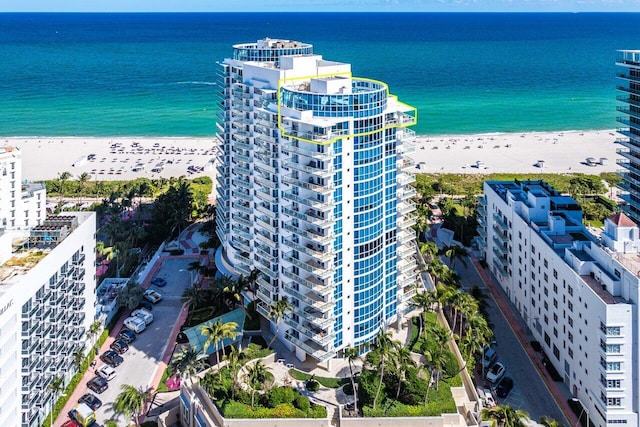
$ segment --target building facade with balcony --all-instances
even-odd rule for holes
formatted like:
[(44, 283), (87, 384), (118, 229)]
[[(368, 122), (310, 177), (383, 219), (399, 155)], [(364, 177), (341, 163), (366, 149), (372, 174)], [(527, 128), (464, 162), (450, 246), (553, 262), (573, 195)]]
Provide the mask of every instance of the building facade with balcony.
[(413, 146), (414, 133), (406, 128), (416, 122), (415, 109), (399, 102), (382, 82), (352, 77), (350, 64), (326, 60), (313, 53), (311, 45), (295, 41), (264, 39), (253, 43), (234, 45), (233, 56), (221, 64), (221, 108), (218, 137), (220, 150), (217, 180), (217, 233), (222, 243), (216, 258), (219, 269), (232, 275), (248, 275), (252, 269), (259, 269), (257, 309), (267, 319), (276, 300), (287, 298), (293, 307), (279, 330), (279, 337), (300, 359), (329, 360), (346, 347), (355, 346), (366, 350), (379, 331), (400, 317), (412, 295), (417, 273), (412, 225), (414, 165), (405, 155)]
[(619, 138), (615, 141), (623, 147), (616, 150), (623, 157), (617, 161), (622, 168), (617, 172), (623, 180), (618, 186), (623, 192), (620, 196), (627, 202), (623, 207), (625, 213), (636, 223), (640, 223), (640, 50), (620, 50), (615, 64), (624, 68), (623, 72), (617, 74), (617, 78), (623, 83), (616, 88), (622, 93), (616, 99), (624, 104), (616, 107), (617, 111), (622, 115), (617, 117), (617, 121), (622, 127), (618, 128)]
[(79, 212), (49, 217), (39, 225), (31, 227), (29, 231), (0, 233), (0, 426), (40, 426), (58, 398), (48, 387), (54, 378), (61, 378), (66, 386), (77, 370), (74, 364), (76, 351), (85, 355), (89, 350), (85, 345), (87, 338), (86, 333), (95, 317), (95, 243), (96, 221), (94, 212)]
[(484, 232), (485, 254), (487, 265), (544, 351), (546, 358), (562, 376), (573, 395), (581, 401), (589, 412), (591, 421), (598, 427), (614, 424), (638, 426), (638, 404), (640, 393), (637, 373), (638, 347), (638, 316), (640, 255), (640, 233), (636, 224), (622, 212), (605, 219), (604, 230), (600, 237), (593, 236), (582, 224), (582, 212), (575, 199), (560, 194), (543, 181), (487, 181), (484, 185), (479, 221)]
[(46, 216), (46, 191), (44, 185), (39, 183), (30, 184), (22, 179), (22, 166), (20, 149), (9, 146), (0, 148), (0, 229), (6, 230), (25, 229), (42, 223)]

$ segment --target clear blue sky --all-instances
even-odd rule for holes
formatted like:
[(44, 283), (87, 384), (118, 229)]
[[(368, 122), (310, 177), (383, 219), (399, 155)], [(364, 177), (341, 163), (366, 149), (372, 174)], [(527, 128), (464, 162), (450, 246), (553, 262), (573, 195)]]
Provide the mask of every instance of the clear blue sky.
[(231, 12), (239, 12), (290, 12), (301, 11), (310, 12), (319, 11), (354, 12), (372, 11), (395, 12), (417, 11), (430, 12), (485, 12), (489, 11), (508, 12), (567, 12), (602, 11), (640, 12), (640, 0), (0, 0), (0, 12), (29, 12), (38, 11), (61, 12)]

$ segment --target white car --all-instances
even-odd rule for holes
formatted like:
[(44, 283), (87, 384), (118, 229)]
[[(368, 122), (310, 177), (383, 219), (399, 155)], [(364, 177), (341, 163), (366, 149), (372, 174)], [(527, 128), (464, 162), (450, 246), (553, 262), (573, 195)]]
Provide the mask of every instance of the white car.
[(506, 367), (501, 363), (497, 361), (486, 374), (486, 378), (491, 384), (496, 384), (503, 378), (506, 373)]
[(131, 314), (132, 318), (133, 316), (138, 317), (144, 321), (146, 325), (148, 325), (152, 322), (154, 318), (152, 313), (149, 311), (145, 309), (135, 309)]
[(96, 374), (108, 381), (112, 380), (116, 375), (116, 371), (110, 366), (105, 364), (101, 366), (96, 370)]
[(496, 361), (497, 357), (497, 352), (492, 348), (485, 348), (483, 352), (482, 366), (486, 369), (487, 369), (492, 366), (492, 364)]
[(146, 290), (143, 297), (154, 304), (155, 304), (159, 303), (162, 299), (162, 298), (161, 294), (154, 290), (150, 289)]

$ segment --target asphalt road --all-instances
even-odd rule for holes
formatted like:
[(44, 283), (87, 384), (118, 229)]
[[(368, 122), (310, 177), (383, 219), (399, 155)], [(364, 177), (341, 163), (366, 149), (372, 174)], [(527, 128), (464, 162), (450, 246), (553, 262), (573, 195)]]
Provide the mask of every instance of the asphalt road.
[(566, 426), (570, 425), (537, 371), (518, 339), (507, 320), (497, 306), (492, 295), (486, 287), (470, 261), (466, 261), (466, 268), (460, 261), (456, 261), (456, 271), (460, 275), (462, 287), (467, 291), (475, 285), (482, 289), (487, 297), (487, 310), (497, 343), (498, 361), (502, 362), (507, 368), (507, 375), (514, 380), (514, 387), (508, 396), (504, 399), (498, 399), (499, 404), (505, 404), (517, 409), (525, 410), (529, 415), (531, 419), (539, 421), (542, 416), (549, 416), (560, 422)]
[[(123, 354), (124, 362), (116, 368), (117, 376), (109, 382), (109, 388), (97, 397), (103, 402), (103, 406), (96, 411), (97, 422), (101, 424), (110, 419), (116, 420), (121, 426), (126, 417), (114, 413), (112, 404), (116, 397), (121, 391), (121, 385), (126, 384), (146, 389), (150, 384), (158, 365), (161, 360), (167, 346), (172, 345), (167, 340), (180, 312), (182, 305), (180, 300), (183, 290), (190, 285), (191, 276), (189, 271), (183, 271), (193, 259), (166, 259), (155, 276), (164, 278), (167, 282), (167, 286), (160, 288), (153, 286), (149, 287), (158, 291), (163, 297), (162, 301), (154, 305), (153, 310), (154, 320), (137, 338), (130, 346), (129, 350)], [(102, 363), (100, 360), (95, 368), (100, 367)]]

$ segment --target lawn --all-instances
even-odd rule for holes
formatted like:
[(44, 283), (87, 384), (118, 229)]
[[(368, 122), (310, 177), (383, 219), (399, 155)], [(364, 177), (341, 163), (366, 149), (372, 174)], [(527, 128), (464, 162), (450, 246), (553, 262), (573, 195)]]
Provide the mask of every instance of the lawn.
[(305, 373), (301, 371), (294, 369), (290, 369), (289, 374), (295, 379), (301, 381), (307, 381), (313, 376), (319, 383), (325, 387), (330, 388), (338, 388), (344, 384), (348, 383), (350, 379), (345, 379), (329, 377), (321, 377)]

